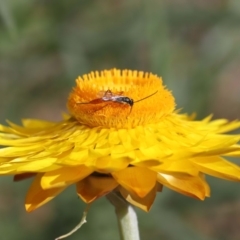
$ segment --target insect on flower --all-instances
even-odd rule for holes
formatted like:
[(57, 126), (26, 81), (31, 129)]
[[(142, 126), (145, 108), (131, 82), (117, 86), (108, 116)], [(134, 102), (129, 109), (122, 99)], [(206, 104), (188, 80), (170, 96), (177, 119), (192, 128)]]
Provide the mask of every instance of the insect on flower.
[[(106, 90), (101, 98), (94, 99), (89, 102), (77, 103), (80, 104), (100, 104), (106, 102), (116, 102), (122, 104), (126, 104), (130, 106), (130, 110), (129, 114), (131, 113), (133, 105), (136, 103), (146, 99), (156, 94), (158, 91), (155, 92), (143, 98), (136, 101), (135, 101), (131, 98), (121, 95), (124, 93), (122, 92), (114, 93), (110, 90)], [(106, 104), (104, 107), (107, 106)]]

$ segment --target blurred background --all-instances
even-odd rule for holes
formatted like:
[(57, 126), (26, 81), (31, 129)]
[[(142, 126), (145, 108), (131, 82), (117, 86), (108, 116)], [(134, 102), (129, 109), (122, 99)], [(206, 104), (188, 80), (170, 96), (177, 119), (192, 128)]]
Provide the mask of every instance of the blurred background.
[[(76, 77), (94, 70), (100, 70), (113, 68), (130, 69), (149, 71), (162, 76), (166, 85), (171, 89), (176, 98), (178, 108), (183, 108), (182, 112), (196, 112), (199, 119), (213, 112), (215, 118), (227, 118), (232, 120), (240, 117), (240, 1), (234, 0), (123, 0), (68, 0), (37, 1), (33, 0), (0, 0), (0, 120), (2, 124), (7, 119), (20, 124), (20, 118), (38, 118), (48, 120), (60, 120), (62, 112), (66, 111), (66, 102), (69, 92), (75, 84)], [(203, 202), (185, 197), (166, 189), (158, 196), (149, 214), (137, 209), (142, 240), (236, 240), (240, 239), (240, 183), (226, 182), (222, 180), (209, 178), (213, 196)], [(74, 187), (69, 189), (52, 201), (29, 215), (24, 208), (24, 198), (30, 182), (13, 183), (10, 177), (1, 177), (0, 182), (0, 240), (33, 240), (52, 239), (72, 229), (79, 222), (85, 205), (77, 198)], [(70, 237), (71, 240), (84, 239), (112, 240), (119, 239), (114, 209), (104, 198), (93, 204), (88, 215), (88, 223), (84, 225), (80, 231)]]

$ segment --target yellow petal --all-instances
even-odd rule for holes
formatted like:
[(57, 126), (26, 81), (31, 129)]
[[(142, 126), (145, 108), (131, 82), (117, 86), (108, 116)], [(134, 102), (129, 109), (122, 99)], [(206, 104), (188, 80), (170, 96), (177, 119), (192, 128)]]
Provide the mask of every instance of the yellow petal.
[(140, 197), (132, 192), (129, 192), (125, 189), (121, 187), (119, 187), (119, 190), (124, 199), (133, 205), (147, 212), (149, 211), (155, 199), (157, 190), (157, 184), (156, 187), (152, 188), (152, 189), (148, 194), (143, 197)]
[(133, 149), (132, 141), (131, 140), (131, 135), (130, 137), (129, 133), (127, 129), (120, 129), (119, 128), (118, 133), (119, 138), (123, 145), (126, 150)]
[(31, 152), (39, 151), (44, 150), (44, 146), (39, 144), (35, 145), (34, 143), (33, 145), (17, 147), (11, 147), (1, 148), (0, 151), (0, 156), (3, 157), (14, 157), (23, 156), (31, 154)]
[(54, 171), (48, 172), (44, 174), (41, 180), (41, 185), (43, 189), (49, 189), (59, 187), (64, 187), (81, 180), (92, 173), (94, 171), (90, 169), (82, 165), (83, 166), (73, 167), (63, 167)]
[(15, 137), (10, 135), (4, 134), (0, 134), (0, 145), (7, 146), (23, 146), (35, 144), (42, 140), (42, 138), (40, 137), (31, 137), (22, 139), (22, 138)]
[(42, 174), (38, 174), (34, 180), (27, 194), (25, 203), (25, 207), (28, 212), (32, 211), (48, 202), (49, 201), (51, 200), (59, 194), (65, 189), (65, 187), (49, 189), (50, 190), (44, 190), (41, 186), (40, 181), (41, 183)]
[(15, 158), (10, 161), (2, 162), (0, 165), (0, 174), (16, 173), (15, 174), (26, 172), (43, 172), (47, 170), (50, 171), (59, 168), (59, 166), (55, 164), (56, 160), (56, 158), (48, 158), (50, 157), (45, 158), (33, 159), (26, 157), (18, 157), (20, 158)]
[(240, 155), (240, 148), (239, 150), (225, 154), (223, 155), (226, 156), (235, 157), (239, 157)]
[(89, 156), (92, 158), (99, 158), (108, 156), (111, 152), (110, 148), (105, 148), (107, 149), (101, 148), (96, 148), (94, 149), (89, 149)]
[(108, 139), (110, 144), (113, 145), (118, 145), (121, 141), (119, 138), (119, 136), (118, 131), (110, 131)]
[(55, 125), (55, 123), (53, 122), (40, 120), (34, 119), (22, 119), (22, 123), (24, 127), (29, 128), (34, 128), (32, 129), (41, 128), (50, 127)]
[(132, 165), (140, 167), (145, 167), (147, 168), (159, 166), (159, 165), (162, 163), (158, 161), (160, 160), (149, 159), (149, 160), (136, 161), (132, 161), (130, 162), (131, 164)]
[(225, 160), (225, 159), (218, 156), (215, 156), (211, 157), (200, 157), (191, 159), (191, 160), (196, 166), (199, 170), (200, 171), (210, 175), (228, 180), (239, 181), (240, 179), (240, 167), (232, 163)]
[(76, 148), (70, 153), (69, 158), (69, 159), (74, 161), (70, 161), (74, 163), (72, 164), (76, 163), (74, 164), (78, 165), (82, 163), (86, 162), (86, 158), (90, 157), (88, 156), (89, 152), (88, 149), (76, 149)]
[(157, 177), (157, 173), (154, 172), (146, 168), (136, 167), (129, 167), (125, 169), (117, 172), (113, 172), (112, 175), (118, 183), (128, 191), (137, 195), (142, 198), (144, 197), (152, 190), (156, 183)]
[(109, 156), (107, 157), (105, 157), (99, 158), (94, 161), (93, 162), (91, 166), (95, 171), (103, 173), (109, 173), (114, 171), (118, 171), (127, 168), (128, 164), (129, 166), (130, 159), (126, 157), (119, 158), (113, 159)]
[(135, 154), (133, 150), (126, 150), (125, 147), (124, 147), (121, 145), (115, 145), (117, 146), (113, 146), (111, 149), (111, 157), (113, 158), (117, 158), (126, 157), (126, 156), (130, 158), (134, 158), (135, 156)]
[(42, 172), (48, 170), (53, 170), (59, 168), (59, 166), (55, 164), (56, 162), (56, 158), (52, 158), (46, 157), (47, 158), (39, 159), (35, 159), (31, 161), (29, 159), (29, 161), (25, 163), (20, 163), (22, 164), (18, 167), (16, 167), (18, 172)]
[(109, 176), (105, 177), (102, 175), (98, 176), (90, 176), (80, 181), (76, 184), (77, 188), (77, 192), (79, 196), (84, 202), (89, 203), (90, 203), (95, 200), (108, 193), (114, 189), (118, 186), (118, 184), (113, 178)]
[(151, 167), (152, 170), (162, 173), (170, 174), (177, 175), (175, 174), (182, 175), (186, 175), (197, 176), (199, 172), (195, 165), (188, 160), (180, 160), (176, 161), (172, 160), (167, 160), (160, 164), (161, 165)]
[(185, 195), (203, 200), (210, 194), (209, 191), (210, 191), (208, 185), (204, 180), (202, 177), (198, 176), (198, 177), (187, 176), (177, 177), (179, 176), (170, 175), (159, 173), (157, 177), (158, 181), (162, 184), (173, 190)]
[(15, 169), (12, 164), (5, 163), (4, 165), (0, 165), (0, 174), (3, 175), (18, 174), (17, 169), (16, 171), (16, 167)]
[(223, 125), (222, 123), (221, 126), (220, 125), (217, 131), (218, 133), (222, 133), (229, 132), (236, 129), (240, 127), (240, 122), (238, 121), (227, 122), (229, 121), (225, 119), (219, 119), (220, 120), (215, 120), (211, 123), (215, 124), (216, 121), (220, 121), (222, 120)]

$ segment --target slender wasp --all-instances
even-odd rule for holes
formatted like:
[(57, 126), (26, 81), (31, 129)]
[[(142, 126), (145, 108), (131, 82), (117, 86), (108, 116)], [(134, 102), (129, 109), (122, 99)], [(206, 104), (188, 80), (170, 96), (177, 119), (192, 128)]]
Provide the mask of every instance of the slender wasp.
[(108, 91), (103, 92), (103, 96), (99, 98), (95, 99), (92, 100), (88, 102), (78, 103), (79, 104), (100, 104), (106, 102), (114, 102), (122, 104), (129, 105), (130, 106), (130, 110), (129, 114), (131, 113), (133, 106), (136, 103), (146, 99), (156, 94), (158, 91), (155, 92), (143, 98), (136, 101), (135, 101), (131, 98), (121, 95), (124, 93), (122, 92), (114, 93), (110, 90), (106, 90)]

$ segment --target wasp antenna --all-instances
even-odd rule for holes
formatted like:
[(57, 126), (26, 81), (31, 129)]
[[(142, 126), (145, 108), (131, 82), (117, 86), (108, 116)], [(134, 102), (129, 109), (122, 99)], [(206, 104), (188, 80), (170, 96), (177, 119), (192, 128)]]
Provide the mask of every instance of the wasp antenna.
[(158, 91), (157, 91), (153, 93), (152, 94), (145, 97), (139, 100), (135, 101), (134, 102), (134, 103), (139, 102), (148, 98), (156, 94)]

